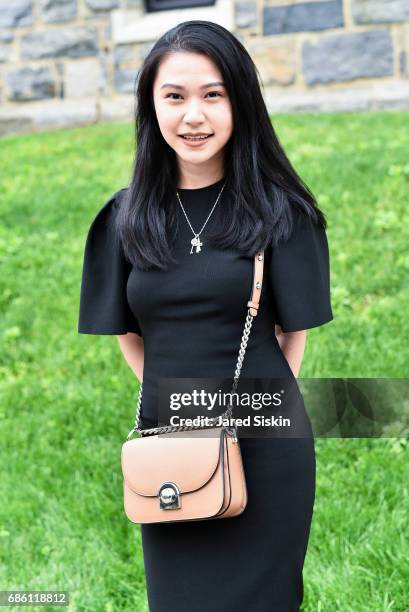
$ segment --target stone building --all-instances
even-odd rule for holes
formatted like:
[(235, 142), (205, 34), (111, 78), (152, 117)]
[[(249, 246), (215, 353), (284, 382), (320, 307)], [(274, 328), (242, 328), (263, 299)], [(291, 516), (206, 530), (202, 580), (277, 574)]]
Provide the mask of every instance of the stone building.
[(49, 129), (104, 121), (132, 119), (133, 113), (133, 91), (138, 68), (156, 39), (173, 25), (192, 19), (204, 19), (219, 23), (234, 33), (248, 49), (261, 74), (267, 106), (271, 112), (390, 109), (409, 108), (409, 0), (49, 0), (0, 0), (0, 135)]

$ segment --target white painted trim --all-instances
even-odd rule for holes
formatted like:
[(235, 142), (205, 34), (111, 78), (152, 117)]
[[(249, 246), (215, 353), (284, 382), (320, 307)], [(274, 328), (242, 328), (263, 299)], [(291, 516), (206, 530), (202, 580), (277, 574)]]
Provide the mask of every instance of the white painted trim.
[(111, 19), (112, 39), (115, 44), (155, 41), (164, 33), (181, 22), (196, 19), (216, 22), (230, 31), (234, 30), (234, 11), (233, 0), (217, 0), (214, 6), (175, 9), (146, 13), (142, 10), (115, 9), (111, 13)]

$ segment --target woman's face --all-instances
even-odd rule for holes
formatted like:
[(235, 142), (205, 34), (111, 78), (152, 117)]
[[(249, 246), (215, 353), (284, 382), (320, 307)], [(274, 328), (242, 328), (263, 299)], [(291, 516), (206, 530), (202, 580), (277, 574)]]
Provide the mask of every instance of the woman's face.
[[(223, 150), (233, 131), (233, 123), (231, 107), (227, 92), (222, 84), (222, 76), (215, 64), (207, 57), (201, 54), (186, 52), (175, 52), (166, 56), (159, 65), (153, 88), (154, 105), (159, 126), (164, 139), (175, 152), (180, 165), (186, 169), (199, 165), (214, 170), (219, 163), (223, 166)], [(181, 136), (188, 133), (193, 134), (211, 135), (204, 140), (189, 142)]]

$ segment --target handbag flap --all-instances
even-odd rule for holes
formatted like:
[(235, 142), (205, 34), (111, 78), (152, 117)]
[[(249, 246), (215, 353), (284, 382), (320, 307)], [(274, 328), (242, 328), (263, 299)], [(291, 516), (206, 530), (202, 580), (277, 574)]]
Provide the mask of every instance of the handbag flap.
[(224, 428), (218, 427), (207, 430), (203, 429), (148, 436), (132, 439), (125, 442), (122, 447), (121, 461), (123, 475), (127, 485), (136, 493), (143, 496), (156, 496), (161, 485), (167, 481), (174, 482), (179, 488), (182, 493), (194, 491), (205, 485), (212, 477), (216, 470), (220, 460), (224, 438)]

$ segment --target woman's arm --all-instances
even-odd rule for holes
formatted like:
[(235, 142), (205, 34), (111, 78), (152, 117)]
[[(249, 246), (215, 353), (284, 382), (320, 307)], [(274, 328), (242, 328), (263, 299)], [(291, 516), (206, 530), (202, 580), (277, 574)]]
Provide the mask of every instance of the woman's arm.
[(127, 334), (117, 335), (117, 338), (122, 352), (126, 361), (140, 382), (143, 380), (144, 356), (144, 342), (142, 337), (137, 334), (129, 331)]
[(295, 377), (297, 377), (300, 370), (305, 348), (307, 332), (306, 330), (291, 332), (282, 332), (280, 325), (275, 325), (275, 333), (280, 347)]

